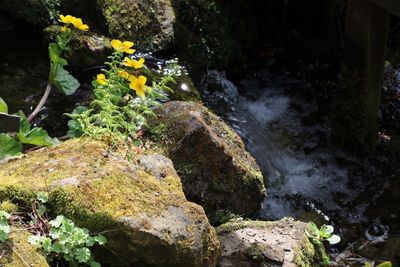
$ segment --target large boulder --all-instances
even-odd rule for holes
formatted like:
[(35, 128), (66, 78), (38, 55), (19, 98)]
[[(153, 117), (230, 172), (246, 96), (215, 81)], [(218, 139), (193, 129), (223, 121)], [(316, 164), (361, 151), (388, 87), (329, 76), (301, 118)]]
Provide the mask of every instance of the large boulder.
[(29, 266), (42, 267), (48, 267), (46, 259), (43, 255), (36, 251), (36, 248), (29, 244), (28, 241), (30, 234), (25, 230), (13, 227), (10, 234), (8, 239), (2, 243), (0, 241), (0, 266), (9, 267), (25, 267)]
[(109, 34), (113, 37), (127, 40), (131, 40), (135, 42), (138, 48), (155, 51), (163, 49), (167, 47), (173, 39), (174, 35), (174, 31), (175, 15), (170, 0), (159, 0), (155, 1), (143, 0), (98, 0), (98, 5), (105, 19)]
[(208, 267), (215, 266), (219, 251), (219, 244), (214, 230), (209, 223), (203, 209), (199, 206), (186, 200), (180, 180), (170, 160), (160, 155), (148, 155), (138, 156), (129, 161), (116, 153), (111, 153), (109, 145), (90, 139), (75, 139), (51, 148), (42, 149), (28, 154), (21, 159), (11, 160), (0, 165), (0, 202), (8, 200), (17, 203), (21, 206), (28, 207), (36, 193), (41, 190), (49, 191), (50, 198), (49, 202), (50, 210), (53, 215), (62, 214), (71, 219), (79, 226), (88, 228), (93, 232), (104, 232), (108, 240), (106, 249), (98, 248), (96, 259), (110, 266), (124, 266), (185, 267), (189, 266)]
[(181, 178), (186, 196), (192, 201), (203, 206), (208, 214), (221, 210), (226, 210), (239, 214), (252, 215), (259, 211), (265, 192), (263, 177), (255, 161), (246, 150), (241, 138), (226, 124), (202, 105), (197, 103), (174, 101), (165, 104), (157, 110), (158, 117), (157, 121), (163, 128), (161, 139), (165, 141), (165, 152), (172, 160)]
[(283, 220), (274, 222), (256, 221), (234, 221), (220, 226), (217, 230), (222, 249), (222, 255), (219, 264), (220, 267), (253, 267), (272, 266), (295, 267), (310, 267), (319, 266), (321, 262), (327, 259), (324, 247), (313, 244), (306, 235), (306, 230), (309, 228), (307, 223), (289, 220)]

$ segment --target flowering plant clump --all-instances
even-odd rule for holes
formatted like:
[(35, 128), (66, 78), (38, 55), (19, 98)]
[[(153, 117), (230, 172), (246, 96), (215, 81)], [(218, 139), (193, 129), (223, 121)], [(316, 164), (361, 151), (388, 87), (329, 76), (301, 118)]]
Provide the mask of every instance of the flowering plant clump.
[(137, 138), (141, 128), (147, 124), (147, 118), (156, 116), (151, 109), (159, 104), (158, 100), (166, 98), (164, 90), (170, 90), (165, 84), (174, 80), (169, 76), (164, 77), (160, 83), (153, 82), (152, 86), (149, 86), (147, 77), (143, 75), (141, 70), (144, 66), (145, 60), (142, 58), (134, 59), (127, 56), (135, 53), (133, 42), (128, 41), (112, 40), (111, 45), (115, 51), (108, 57), (109, 61), (105, 63), (108, 69), (104, 69), (96, 77), (93, 82), (94, 92), (94, 99), (88, 108), (83, 107), (79, 107), (71, 114), (67, 114), (73, 119), (69, 122), (70, 130), (68, 133), (71, 137), (77, 137), (83, 135), (89, 136), (97, 138), (106, 136), (114, 142), (125, 141), (130, 141)]
[[(45, 93), (35, 109), (27, 119), (22, 111), (19, 112), (20, 122), (18, 133), (0, 133), (0, 160), (12, 156), (20, 154), (23, 150), (23, 145), (50, 146), (58, 143), (57, 139), (50, 138), (47, 132), (41, 128), (31, 127), (30, 122), (39, 114), (48, 98), (53, 87), (57, 89), (62, 93), (66, 95), (70, 95), (74, 93), (80, 85), (78, 81), (64, 68), (68, 63), (66, 59), (62, 57), (63, 53), (69, 49), (68, 46), (76, 30), (85, 31), (89, 29), (88, 25), (84, 24), (82, 19), (74, 17), (70, 15), (60, 15), (58, 21), (63, 24), (54, 41), (49, 44), (48, 48), (50, 63), (50, 68), (48, 81)], [(0, 97), (0, 112), (7, 113), (8, 109), (7, 105)]]

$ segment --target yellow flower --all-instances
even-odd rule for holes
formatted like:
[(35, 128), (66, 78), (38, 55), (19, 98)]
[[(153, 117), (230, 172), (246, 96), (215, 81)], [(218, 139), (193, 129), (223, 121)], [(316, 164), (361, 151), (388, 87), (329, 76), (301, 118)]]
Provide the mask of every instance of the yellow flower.
[(73, 24), (73, 22), (74, 22), (76, 18), (70, 15), (64, 16), (65, 15), (60, 15), (60, 17), (59, 21), (63, 23), (68, 25), (69, 24)]
[(136, 51), (133, 49), (130, 48), (135, 44), (132, 42), (126, 41), (122, 42), (119, 40), (115, 40), (115, 39), (111, 41), (111, 42), (112, 47), (117, 51), (122, 52), (124, 52), (128, 54), (132, 54)]
[(145, 95), (147, 78), (144, 76), (139, 76), (138, 78), (134, 76), (132, 76), (129, 78), (130, 82), (130, 88), (136, 92), (136, 94), (142, 97), (146, 96)]
[(119, 76), (125, 79), (128, 79), (130, 75), (129, 73), (123, 70), (119, 70), (118, 73)]
[[(69, 15), (63, 16), (65, 15), (60, 15), (60, 17), (59, 21), (67, 25), (71, 24), (76, 28), (83, 31), (87, 31), (89, 28), (89, 26), (83, 23), (81, 18), (77, 18), (73, 16)], [(64, 29), (66, 29), (65, 27)]]
[(83, 23), (81, 18), (75, 18), (73, 22), (72, 23), (74, 26), (76, 28), (83, 31), (87, 31), (89, 28), (89, 26), (88, 25)]
[(98, 74), (97, 77), (96, 81), (100, 84), (103, 85), (107, 84), (107, 80), (104, 74)]
[(133, 60), (127, 57), (125, 57), (124, 60), (123, 65), (124, 65), (128, 67), (132, 67), (136, 69), (139, 69), (143, 67), (145, 60), (142, 58), (141, 58), (138, 60)]

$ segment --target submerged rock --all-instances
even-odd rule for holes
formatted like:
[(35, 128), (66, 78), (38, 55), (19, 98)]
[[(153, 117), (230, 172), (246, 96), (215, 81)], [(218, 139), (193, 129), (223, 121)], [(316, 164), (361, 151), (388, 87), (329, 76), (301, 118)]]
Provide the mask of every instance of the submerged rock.
[[(70, 50), (67, 51), (65, 56), (68, 60), (69, 65), (73, 66), (77, 68), (84, 68), (103, 65), (107, 58), (112, 52), (111, 41), (109, 38), (100, 35), (91, 31), (85, 32), (79, 31), (73, 38), (70, 44)], [(46, 47), (49, 40), (55, 40), (55, 37), (58, 32), (60, 28), (59, 26), (50, 26), (44, 29)]]
[(128, 40), (134, 40), (138, 48), (156, 51), (166, 48), (170, 43), (174, 36), (174, 29), (175, 15), (170, 0), (160, 0), (156, 1), (140, 0), (98, 0), (98, 5), (106, 21), (109, 34), (113, 37)]
[(88, 228), (93, 232), (104, 232), (108, 239), (107, 248), (98, 248), (96, 259), (110, 266), (149, 266), (160, 267), (215, 266), (219, 251), (219, 244), (214, 230), (210, 225), (201, 207), (186, 200), (180, 180), (170, 160), (160, 155), (148, 155), (136, 158), (135, 162), (128, 161), (118, 155), (109, 153), (109, 147), (101, 142), (88, 139), (75, 139), (51, 148), (42, 149), (28, 154), (24, 158), (0, 164), (0, 202), (7, 200), (15, 202), (22, 206), (29, 206), (32, 199), (39, 190), (49, 191), (50, 196), (49, 205), (52, 214), (58, 215), (62, 214), (71, 219), (79, 226)]
[(17, 228), (12, 228), (11, 232), (8, 239), (2, 243), (0, 241), (0, 266), (9, 267), (25, 267), (29, 266), (42, 267), (48, 267), (46, 259), (43, 255), (36, 251), (36, 248), (28, 243), (28, 239), (30, 234), (25, 230)]
[(241, 138), (226, 124), (200, 104), (192, 102), (183, 102), (175, 101), (164, 104), (158, 111), (158, 123), (164, 126), (163, 137), (166, 142), (166, 152), (173, 161), (176, 169), (180, 175), (186, 195), (189, 199), (203, 206), (208, 214), (221, 210), (228, 210), (234, 213), (250, 215), (258, 212), (265, 194), (265, 190), (262, 175), (255, 161), (246, 150)]
[(222, 254), (219, 267), (252, 267), (273, 266), (294, 267), (298, 266), (305, 267), (311, 267), (318, 266), (327, 257), (323, 247), (314, 245), (304, 233), (308, 228), (308, 223), (286, 220), (273, 222), (257, 221), (242, 221), (230, 222), (219, 227), (217, 230), (222, 249)]

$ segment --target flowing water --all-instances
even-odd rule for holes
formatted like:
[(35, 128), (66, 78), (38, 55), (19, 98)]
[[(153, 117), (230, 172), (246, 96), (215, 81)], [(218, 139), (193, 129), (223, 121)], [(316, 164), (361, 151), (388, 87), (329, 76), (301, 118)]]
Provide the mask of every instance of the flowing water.
[(304, 78), (288, 73), (275, 73), (271, 70), (273, 64), (267, 63), (264, 68), (250, 74), (236, 84), (228, 80), (223, 72), (209, 71), (202, 80), (205, 102), (230, 124), (244, 140), (249, 151), (256, 159), (266, 178), (267, 194), (259, 215), (261, 219), (274, 220), (288, 216), (333, 225), (342, 237), (342, 249), (353, 242), (374, 237), (384, 240), (389, 237), (399, 238), (399, 208), (391, 206), (399, 197), (399, 193), (394, 193), (399, 187), (399, 176), (387, 170), (388, 159), (384, 157), (366, 158), (355, 158), (329, 145), (328, 140), (329, 131), (325, 119), (318, 114), (318, 106), (313, 88)]

